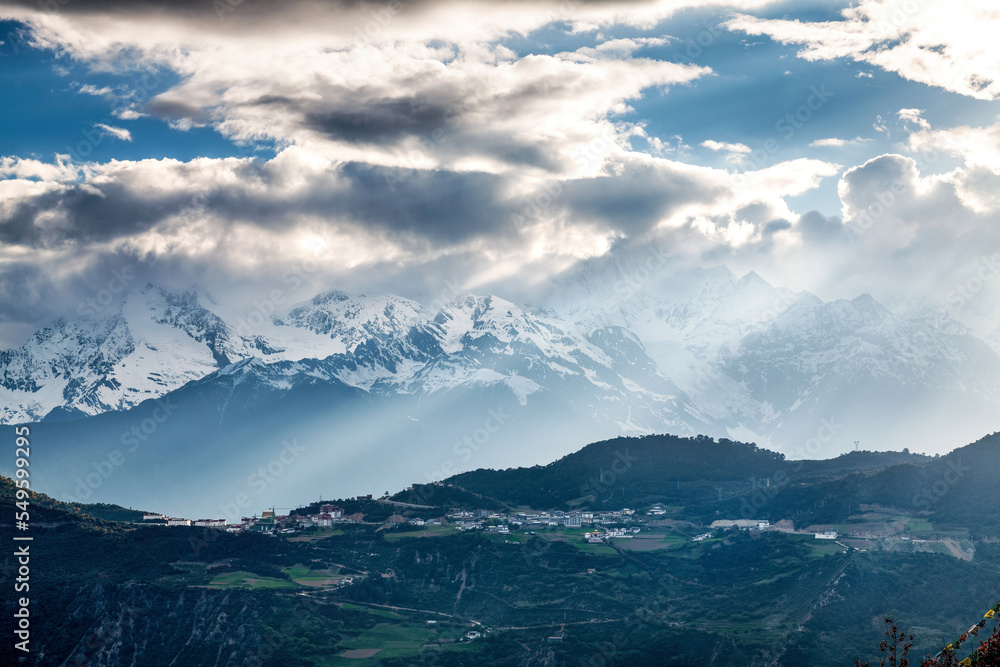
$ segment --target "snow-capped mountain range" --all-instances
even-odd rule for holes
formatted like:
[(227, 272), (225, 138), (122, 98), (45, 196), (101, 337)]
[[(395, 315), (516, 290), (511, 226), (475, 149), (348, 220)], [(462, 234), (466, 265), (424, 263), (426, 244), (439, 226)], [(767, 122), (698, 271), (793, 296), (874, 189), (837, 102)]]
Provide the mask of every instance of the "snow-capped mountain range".
[(322, 294), (252, 328), (243, 320), (234, 326), (213, 313), (211, 299), (200, 293), (173, 294), (149, 285), (128, 296), (120, 310), (107, 318), (68, 320), (37, 332), (22, 348), (3, 353), (3, 422), (17, 423), (125, 410), (251, 358), (280, 370), (284, 385), (300, 372), (330, 379), (376, 394), (429, 394), (471, 385), (506, 387), (522, 405), (539, 390), (566, 395), (567, 403), (596, 420), (618, 422), (624, 431), (643, 432), (670, 426), (689, 434), (707, 426), (676, 386), (658, 370), (633, 333), (613, 327), (584, 329), (557, 318), (526, 310), (498, 297), (459, 297), (433, 314), (416, 302), (390, 295), (349, 297), (341, 292)]
[[(65, 320), (39, 331), (20, 348), (1, 353), (0, 420), (6, 424), (71, 419), (129, 409), (198, 381), (208, 381), (251, 359), (270, 369), (269, 381), (278, 389), (291, 387), (303, 377), (339, 382), (381, 399), (440, 396), (472, 388), (507, 391), (523, 406), (542, 394), (604, 431), (632, 434), (656, 432), (715, 435), (751, 440), (795, 454), (829, 419), (842, 425), (834, 443), (822, 442), (831, 456), (857, 439), (881, 448), (905, 445), (934, 450), (977, 437), (1000, 422), (1000, 362), (996, 350), (927, 302), (889, 309), (868, 296), (827, 303), (810, 294), (773, 287), (753, 272), (740, 278), (721, 268), (658, 277), (655, 283), (621, 265), (592, 267), (570, 278), (571, 289), (556, 285), (560, 299), (542, 299), (539, 307), (520, 306), (496, 296), (458, 296), (436, 311), (400, 296), (326, 293), (280, 312), (228, 319), (207, 295), (194, 291), (178, 295), (149, 285), (128, 295), (119, 309), (103, 316)], [(957, 409), (964, 431), (935, 447), (927, 422)]]

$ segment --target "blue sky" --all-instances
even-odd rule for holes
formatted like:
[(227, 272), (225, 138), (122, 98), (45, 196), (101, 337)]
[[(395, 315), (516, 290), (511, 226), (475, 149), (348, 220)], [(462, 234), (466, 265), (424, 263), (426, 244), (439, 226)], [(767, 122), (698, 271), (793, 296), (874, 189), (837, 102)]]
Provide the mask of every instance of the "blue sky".
[[(4, 155), (28, 157), (50, 160), (55, 153), (70, 154), (82, 161), (131, 160), (169, 158), (188, 160), (197, 157), (221, 157), (247, 154), (268, 157), (274, 153), (265, 147), (259, 153), (256, 146), (238, 146), (207, 126), (184, 131), (172, 129), (162, 119), (146, 117), (128, 121), (132, 142), (117, 140), (93, 129), (96, 124), (123, 124), (113, 114), (116, 109), (132, 104), (140, 107), (152, 97), (179, 83), (179, 75), (162, 66), (136, 72), (96, 73), (86, 63), (33, 46), (25, 35), (26, 25), (12, 21), (1, 21), (0, 26), (0, 59), (0, 94), (5, 101), (0, 110), (0, 142)], [(81, 93), (80, 88), (86, 85), (111, 91), (101, 95)]]
[[(15, 339), (47, 317), (57, 316), (123, 264), (139, 266), (144, 278), (180, 287), (198, 285), (239, 299), (287, 272), (316, 246), (335, 249), (314, 286), (393, 291), (417, 298), (436, 292), (445, 279), (517, 297), (585, 262), (652, 243), (668, 249), (680, 266), (724, 263), (739, 273), (754, 269), (775, 283), (837, 299), (866, 291), (885, 296), (912, 291), (943, 303), (968, 261), (998, 246), (995, 188), (999, 172), (996, 23), (987, 3), (963, 0), (947, 10), (907, 0), (840, 2), (701, 1), (523, 2), (513, 9), (472, 1), (362, 2), (347, 8), (296, 0), (219, 12), (208, 3), (182, 2), (160, 11), (103, 0), (79, 0), (52, 14), (19, 0), (0, 7), (0, 203), (0, 338)], [(872, 206), (892, 190), (894, 203), (870, 225)], [(986, 306), (968, 317), (1000, 325)]]

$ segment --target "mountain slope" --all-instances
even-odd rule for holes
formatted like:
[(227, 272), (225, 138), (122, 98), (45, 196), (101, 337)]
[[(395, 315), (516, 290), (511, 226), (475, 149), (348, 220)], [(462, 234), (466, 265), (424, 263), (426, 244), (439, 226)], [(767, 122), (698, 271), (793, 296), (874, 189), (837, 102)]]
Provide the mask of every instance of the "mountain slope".
[(879, 450), (904, 445), (921, 450), (941, 451), (940, 424), (948, 424), (949, 447), (967, 442), (995, 429), (1000, 397), (1000, 360), (985, 343), (971, 336), (964, 326), (935, 312), (895, 314), (865, 294), (848, 302), (798, 301), (759, 330), (750, 333), (721, 355), (720, 373), (742, 386), (757, 405), (767, 406), (754, 430), (773, 443), (806, 443), (831, 423), (821, 451), (782, 448), (795, 457), (827, 455), (846, 450), (855, 438)]

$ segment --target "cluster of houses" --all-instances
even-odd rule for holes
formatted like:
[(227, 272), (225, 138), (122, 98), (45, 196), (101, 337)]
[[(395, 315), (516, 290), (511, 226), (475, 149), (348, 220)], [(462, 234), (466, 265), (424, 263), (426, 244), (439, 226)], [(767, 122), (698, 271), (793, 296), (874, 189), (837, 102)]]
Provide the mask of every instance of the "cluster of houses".
[[(553, 511), (549, 512), (524, 512), (510, 513), (492, 512), (481, 510), (456, 510), (447, 515), (447, 521), (461, 531), (482, 530), (487, 533), (510, 534), (513, 529), (530, 532), (552, 528), (578, 528), (584, 526), (595, 526), (594, 530), (583, 534), (583, 539), (590, 543), (602, 543), (614, 538), (631, 538), (642, 529), (638, 527), (621, 527), (621, 524), (642, 521), (634, 516), (634, 510), (628, 509), (603, 512), (578, 511), (572, 512)], [(418, 519), (409, 521), (410, 524), (424, 525), (424, 521)], [(608, 523), (618, 527), (604, 528)]]
[[(644, 520), (631, 508), (609, 511), (579, 511), (501, 512), (482, 509), (452, 511), (438, 518), (408, 518), (393, 516), (388, 523), (420, 527), (450, 525), (461, 531), (481, 530), (485, 532), (507, 535), (516, 530), (531, 532), (553, 528), (579, 528), (585, 526), (595, 529), (584, 534), (584, 540), (597, 544), (615, 538), (630, 538), (641, 529), (637, 527), (621, 528), (623, 524), (643, 524)], [(340, 523), (354, 523), (357, 517), (345, 517), (341, 508), (333, 504), (322, 504), (314, 514), (277, 515), (274, 509), (262, 513), (260, 517), (243, 517), (239, 523), (230, 523), (225, 519), (191, 519), (170, 517), (160, 514), (146, 514), (141, 521), (142, 525), (199, 526), (216, 528), (236, 533), (242, 532), (289, 533), (313, 527), (328, 528)], [(665, 513), (661, 506), (656, 506), (646, 513), (653, 516)], [(372, 496), (359, 496), (357, 500), (372, 500)]]
[(313, 527), (326, 528), (338, 523), (353, 523), (353, 519), (344, 517), (342, 509), (335, 504), (322, 504), (317, 513), (306, 515), (276, 515), (274, 510), (264, 511), (260, 517), (243, 517), (239, 523), (230, 523), (225, 519), (192, 519), (170, 517), (160, 514), (145, 514), (140, 523), (144, 525), (185, 526), (198, 526), (222, 529), (232, 533), (249, 532), (293, 532)]
[(611, 539), (618, 538), (631, 539), (636, 534), (640, 532), (642, 528), (636, 527), (629, 528), (615, 528), (598, 531), (588, 532), (584, 534), (584, 539), (589, 543), (596, 544), (605, 542)]
[[(460, 530), (475, 530), (480, 529), (490, 532), (509, 533), (511, 528), (528, 531), (541, 530), (558, 527), (577, 528), (584, 526), (629, 523), (635, 521), (635, 510), (626, 509), (603, 512), (580, 511), (524, 512), (511, 513), (493, 512), (485, 510), (460, 510), (449, 513), (446, 518)], [(411, 520), (410, 523), (416, 523), (421, 520)]]
[[(593, 527), (582, 536), (586, 542), (594, 544), (603, 543), (613, 539), (630, 539), (648, 522), (657, 525), (665, 523), (659, 518), (669, 510), (658, 504), (645, 511), (645, 517), (637, 515), (635, 510), (627, 508), (610, 511), (581, 511), (501, 512), (482, 509), (452, 511), (441, 517), (428, 519), (393, 516), (387, 523), (395, 525), (404, 524), (417, 527), (450, 525), (461, 531), (481, 530), (488, 533), (507, 535), (516, 530), (531, 532), (555, 528), (568, 528)], [(233, 532), (291, 533), (310, 528), (329, 528), (342, 523), (353, 523), (360, 520), (359, 516), (346, 517), (342, 509), (334, 504), (320, 504), (316, 512), (309, 514), (277, 515), (275, 510), (264, 511), (261, 516), (244, 517), (237, 523), (230, 523), (225, 519), (190, 519), (170, 517), (160, 514), (145, 514), (140, 524), (147, 525), (211, 527)], [(780, 526), (772, 526), (768, 520), (717, 520), (711, 523), (711, 529), (731, 529), (765, 531), (775, 529), (786, 530)], [(837, 531), (828, 530), (815, 533), (815, 539), (837, 540)], [(712, 538), (714, 532), (707, 532), (691, 538), (694, 543)], [(356, 497), (358, 501), (372, 500), (372, 495)]]

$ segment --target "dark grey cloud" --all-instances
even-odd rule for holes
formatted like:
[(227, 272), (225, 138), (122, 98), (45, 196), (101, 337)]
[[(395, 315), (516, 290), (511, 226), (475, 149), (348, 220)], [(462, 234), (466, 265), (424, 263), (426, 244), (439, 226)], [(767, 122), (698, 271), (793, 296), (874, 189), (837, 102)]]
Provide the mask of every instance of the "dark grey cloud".
[[(100, 242), (140, 233), (147, 230), (169, 214), (178, 211), (183, 201), (190, 201), (190, 196), (177, 196), (165, 198), (141, 197), (119, 183), (102, 184), (102, 195), (79, 185), (59, 191), (53, 191), (20, 202), (6, 219), (0, 218), (0, 241), (9, 244), (39, 247), (58, 246), (68, 243)], [(49, 213), (65, 215), (65, 224), (42, 226), (39, 221)]]
[[(717, 197), (721, 189), (689, 174), (643, 166), (627, 167), (621, 176), (570, 181), (537, 193), (511, 197), (509, 177), (492, 173), (408, 169), (350, 162), (334, 168), (304, 173), (280, 160), (217, 163), (209, 168), (219, 176), (220, 187), (200, 189), (209, 167), (165, 162), (133, 175), (127, 170), (109, 172), (92, 184), (75, 184), (21, 201), (6, 218), (0, 218), (0, 242), (38, 248), (79, 247), (138, 237), (164, 221), (179, 215), (213, 222), (224, 236), (226, 224), (241, 223), (275, 231), (298, 226), (305, 218), (338, 229), (354, 226), (375, 233), (387, 233), (435, 248), (455, 248), (474, 238), (489, 238), (501, 245), (513, 243), (522, 233), (515, 220), (526, 214), (537, 223), (561, 217), (601, 230), (639, 235), (683, 206)], [(173, 189), (149, 190), (150, 180), (177, 183)], [(744, 213), (764, 215), (752, 206)]]
[(649, 166), (627, 166), (624, 173), (612, 177), (603, 177), (577, 180), (565, 185), (566, 208), (576, 219), (597, 220), (614, 228), (630, 233), (641, 233), (683, 206), (698, 201), (710, 201), (722, 192), (722, 187), (710, 185), (692, 175), (678, 171), (665, 171)]
[(337, 140), (367, 144), (383, 144), (397, 141), (407, 135), (431, 137), (435, 130), (444, 131), (452, 111), (449, 107), (420, 98), (400, 98), (371, 100), (324, 111), (309, 112), (304, 115), (304, 125)]
[[(276, 230), (298, 223), (302, 216), (313, 216), (339, 224), (355, 224), (371, 229), (389, 231), (427, 240), (438, 246), (457, 245), (474, 236), (509, 233), (513, 228), (511, 216), (525, 205), (522, 201), (506, 201), (502, 192), (506, 181), (500, 176), (485, 173), (413, 170), (349, 163), (337, 170), (314, 175), (305, 193), (297, 189), (291, 195), (283, 189), (285, 175), (276, 171), (272, 163), (241, 163), (233, 172), (242, 186), (221, 187), (198, 195), (183, 189), (165, 194), (151, 194), (121, 181), (101, 182), (99, 192), (89, 185), (74, 185), (23, 200), (8, 217), (0, 220), (0, 242), (37, 247), (57, 247), (67, 244), (83, 245), (137, 236), (169, 217), (188, 211), (225, 222), (244, 222)], [(184, 167), (164, 176), (198, 178)], [(40, 222), (51, 215), (62, 219), (58, 225)]]
[[(237, 106), (278, 108), (290, 118), (298, 118), (301, 126), (332, 140), (351, 144), (384, 147), (400, 144), (405, 139), (416, 138), (421, 152), (444, 160), (472, 155), (486, 155), (509, 165), (534, 167), (554, 172), (562, 169), (558, 157), (537, 142), (493, 129), (490, 124), (470, 124), (466, 116), (487, 107), (494, 122), (506, 120), (502, 112), (503, 100), (485, 97), (485, 93), (470, 93), (461, 89), (436, 86), (429, 91), (408, 96), (390, 97), (380, 96), (374, 91), (356, 90), (340, 87), (324, 87), (321, 97), (296, 98), (286, 95), (267, 95)], [(176, 115), (198, 120), (205, 117), (201, 110), (178, 109)], [(525, 104), (531, 96), (524, 90), (517, 93)]]
[(16, 261), (7, 263), (0, 273), (0, 322), (38, 322), (39, 301), (58, 295), (51, 285), (51, 280), (46, 270), (35, 262)]
[(807, 243), (814, 243), (823, 244), (835, 242), (842, 242), (847, 240), (845, 228), (841, 219), (836, 216), (828, 217), (816, 210), (812, 210), (800, 216), (797, 222), (797, 226), (802, 237)]
[[(181, 16), (204, 15), (216, 16), (218, 9), (215, 2), (201, 0), (53, 0), (49, 2), (34, 0), (4, 0), (4, 4), (55, 13), (74, 14), (103, 14), (110, 13), (132, 15), (167, 13)], [(291, 8), (324, 5), (334, 8), (351, 8), (388, 6), (391, 0), (330, 0), (322, 3), (314, 0), (225, 0), (220, 1), (242, 14), (257, 16), (269, 16), (286, 12)]]
[[(441, 247), (460, 244), (473, 237), (503, 233), (512, 229), (511, 216), (519, 202), (506, 202), (501, 195), (505, 182), (501, 176), (478, 172), (427, 171), (384, 167), (362, 163), (346, 163), (338, 170), (312, 182), (307, 194), (297, 194), (291, 200), (281, 195), (227, 188), (212, 193), (200, 200), (204, 211), (225, 218), (250, 222), (266, 228), (279, 228), (297, 222), (299, 216), (306, 215), (328, 220), (333, 224), (352, 223), (368, 229), (393, 232), (425, 240)], [(266, 169), (254, 169), (263, 185), (274, 185), (275, 176)]]
[(426, 237), (442, 244), (465, 241), (469, 237), (512, 229), (511, 217), (516, 208), (503, 201), (500, 191), (504, 182), (501, 177), (483, 173), (461, 173), (442, 171), (417, 171), (385, 168), (356, 163), (345, 166), (343, 173), (351, 180), (351, 188), (342, 196), (329, 202), (340, 213), (348, 214), (358, 221)]
[[(91, 309), (100, 311), (111, 310), (128, 289), (139, 287), (153, 277), (162, 277), (154, 266), (155, 260), (132, 253), (118, 251), (90, 254), (85, 262), (81, 262), (70, 276), (43, 262), (37, 260), (8, 262), (0, 274), (0, 322), (32, 322), (38, 325), (48, 324), (58, 317), (76, 317), (87, 300), (100, 296), (102, 301)], [(169, 281), (160, 281), (160, 285), (168, 285)]]
[[(216, 3), (209, 0), (54, 0), (50, 3), (38, 0), (4, 0), (5, 5), (43, 11), (71, 14), (101, 14), (110, 13), (140, 15), (166, 12), (177, 15), (207, 15), (216, 16), (219, 10)], [(246, 15), (254, 17), (266, 17), (285, 14), (292, 10), (303, 8), (307, 9), (320, 7), (331, 10), (375, 10), (383, 8), (419, 9), (430, 6), (453, 4), (459, 0), (219, 0), (233, 9), (232, 15)], [(578, 4), (586, 6), (614, 6), (618, 0), (577, 0)], [(508, 5), (538, 6), (538, 0), (506, 0)], [(477, 0), (483, 4), (496, 4), (487, 0)], [(558, 0), (547, 4), (558, 5)], [(466, 3), (471, 0), (460, 0)]]
[(772, 235), (778, 232), (786, 230), (792, 226), (789, 221), (781, 219), (777, 219), (769, 222), (763, 227), (763, 235), (766, 236)]

